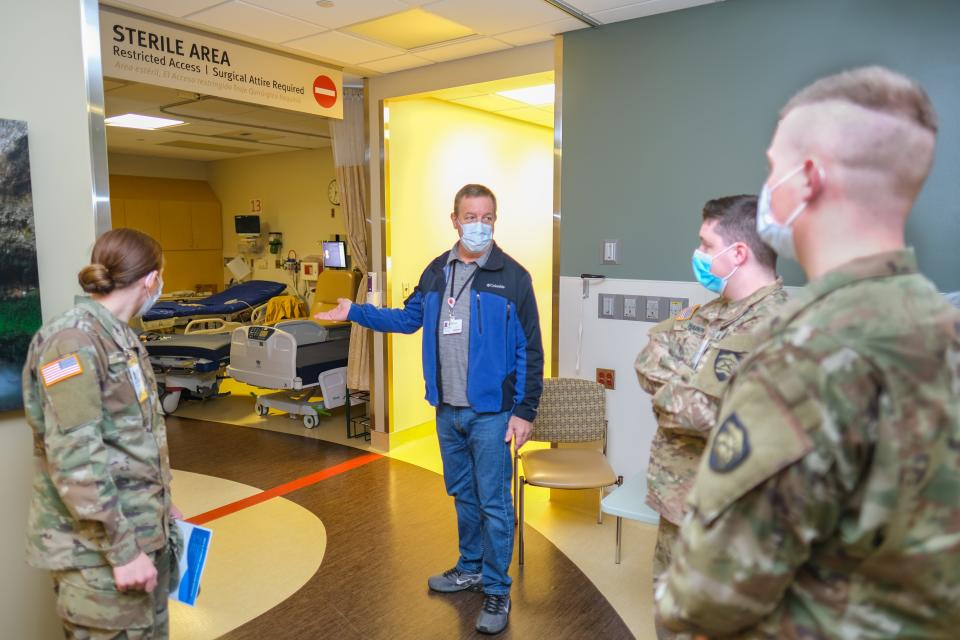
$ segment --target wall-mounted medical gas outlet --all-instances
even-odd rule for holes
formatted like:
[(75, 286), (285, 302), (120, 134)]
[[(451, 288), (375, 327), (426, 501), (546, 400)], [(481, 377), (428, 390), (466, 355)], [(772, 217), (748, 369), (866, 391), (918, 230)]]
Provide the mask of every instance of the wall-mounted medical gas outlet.
[(644, 302), (644, 319), (648, 321), (659, 321), (660, 315), (660, 299), (656, 297), (645, 297)]
[(615, 371), (612, 369), (596, 368), (596, 381), (607, 389), (614, 390), (615, 388)]
[(658, 323), (669, 318), (678, 316), (689, 304), (689, 299), (657, 296), (645, 296), (625, 294), (600, 293), (598, 297), (598, 318), (603, 319), (623, 320)]
[(598, 295), (598, 317), (604, 319), (618, 319), (622, 318), (622, 306), (623, 300), (621, 295), (602, 293)]
[(613, 240), (603, 240), (601, 250), (602, 264), (609, 265), (617, 265), (621, 264), (621, 243), (619, 239)]

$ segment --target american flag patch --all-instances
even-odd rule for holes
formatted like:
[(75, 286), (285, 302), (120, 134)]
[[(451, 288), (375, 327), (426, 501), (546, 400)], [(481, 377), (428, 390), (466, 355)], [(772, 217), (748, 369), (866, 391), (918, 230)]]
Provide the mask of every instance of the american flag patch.
[(49, 363), (40, 368), (40, 373), (45, 386), (48, 387), (58, 382), (83, 373), (83, 369), (80, 363), (76, 353), (74, 353)]

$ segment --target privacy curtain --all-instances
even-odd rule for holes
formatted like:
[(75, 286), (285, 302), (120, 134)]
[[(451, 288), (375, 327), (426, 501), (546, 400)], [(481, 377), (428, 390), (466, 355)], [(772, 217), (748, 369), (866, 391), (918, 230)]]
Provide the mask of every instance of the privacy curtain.
[[(348, 245), (354, 268), (358, 269), (362, 275), (355, 301), (361, 303), (366, 302), (367, 274), (369, 269), (367, 231), (369, 225), (367, 200), (368, 184), (364, 119), (363, 89), (343, 87), (343, 120), (331, 120), (332, 145), (337, 178), (340, 188), (342, 210), (345, 216)], [(351, 333), (347, 377), (348, 389), (370, 391), (370, 330), (354, 324)]]

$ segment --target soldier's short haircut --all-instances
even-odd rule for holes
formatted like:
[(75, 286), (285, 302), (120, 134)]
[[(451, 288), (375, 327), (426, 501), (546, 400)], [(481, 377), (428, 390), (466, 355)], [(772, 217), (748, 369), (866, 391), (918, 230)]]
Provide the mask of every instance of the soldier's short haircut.
[(715, 230), (728, 245), (738, 241), (748, 245), (759, 263), (772, 270), (776, 270), (777, 254), (762, 241), (758, 234), (756, 226), (757, 208), (758, 197), (751, 195), (738, 195), (712, 199), (703, 206), (703, 221), (716, 221)]
[(820, 79), (794, 95), (779, 113), (782, 120), (794, 108), (835, 100), (848, 102), (866, 109), (891, 115), (913, 123), (935, 134), (938, 128), (937, 115), (926, 92), (918, 83), (903, 75), (881, 66), (868, 66), (847, 71)]
[(492, 190), (485, 186), (480, 184), (467, 184), (460, 189), (455, 196), (453, 214), (459, 214), (459, 205), (462, 199), (468, 197), (487, 197), (492, 200), (494, 213), (497, 211), (497, 200)]
[(104, 295), (132, 284), (153, 271), (159, 271), (163, 264), (163, 256), (160, 244), (153, 238), (137, 230), (126, 228), (118, 228), (109, 231), (100, 236), (94, 244), (90, 263), (77, 274), (81, 288), (88, 293)]

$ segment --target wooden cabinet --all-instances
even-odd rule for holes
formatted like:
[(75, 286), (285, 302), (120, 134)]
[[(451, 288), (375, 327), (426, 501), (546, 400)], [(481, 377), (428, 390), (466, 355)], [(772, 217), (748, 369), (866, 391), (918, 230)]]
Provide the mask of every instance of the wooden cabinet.
[(125, 222), (126, 226), (141, 231), (154, 238), (160, 240), (161, 236), (160, 231), (159, 206), (159, 201), (155, 200), (147, 200), (129, 199), (125, 201)]
[(222, 249), (222, 241), (223, 235), (222, 228), (221, 209), (219, 203), (213, 202), (190, 202), (193, 248), (197, 250), (217, 250)]
[(206, 182), (200, 181), (114, 175), (110, 177), (112, 226), (133, 228), (143, 232), (160, 242), (164, 255), (165, 267), (164, 280), (167, 291), (192, 289), (198, 285), (214, 285), (221, 290), (224, 282), (223, 253), (223, 238), (220, 203)]
[(181, 251), (193, 249), (193, 234), (191, 216), (191, 203), (186, 201), (167, 201), (161, 200), (159, 204), (160, 234), (159, 240), (164, 251)]

